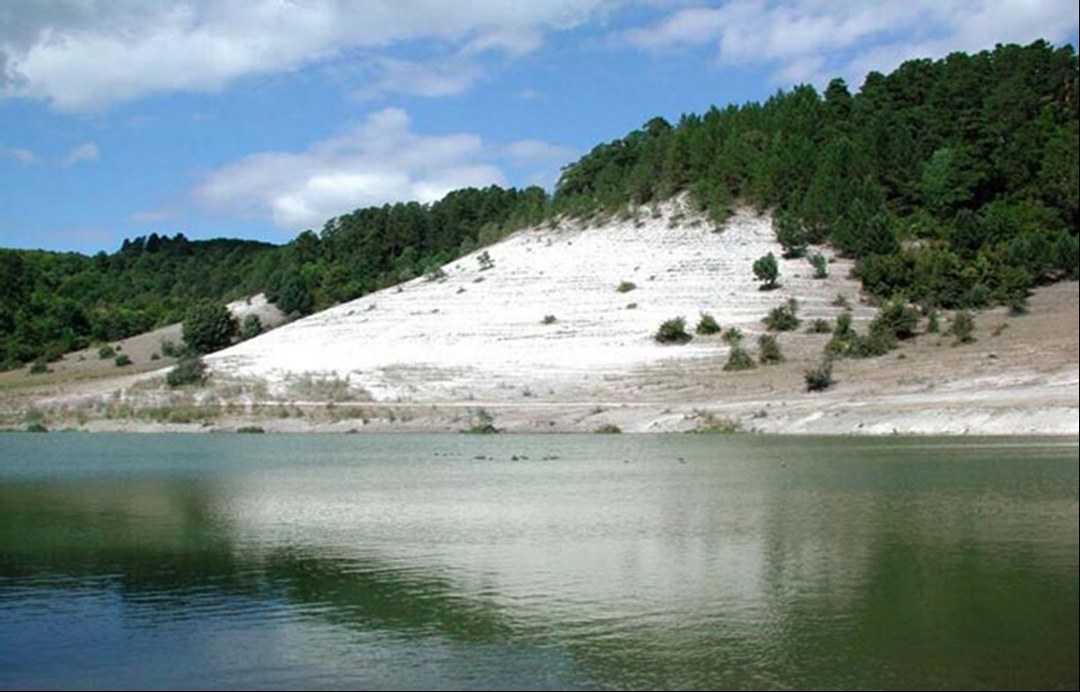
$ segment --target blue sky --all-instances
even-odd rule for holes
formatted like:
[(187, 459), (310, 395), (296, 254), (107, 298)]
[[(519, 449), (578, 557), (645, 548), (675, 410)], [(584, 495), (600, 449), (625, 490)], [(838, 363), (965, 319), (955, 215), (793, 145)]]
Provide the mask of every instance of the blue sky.
[(1078, 11), (1075, 0), (912, 0), (886, 3), (828, 0), (698, 2), (674, 0), (457, 0), (3, 0), (0, 4), (0, 246), (91, 252), (116, 250), (123, 238), (157, 232), (199, 238), (230, 236), (285, 242), (307, 227), (319, 230), (326, 219), (358, 207), (406, 200), (433, 201), (452, 189), (472, 185), (553, 185), (561, 168), (597, 144), (621, 136), (658, 114), (674, 121), (682, 113), (766, 98), (778, 89), (805, 82), (820, 86), (841, 75), (856, 89), (868, 70), (889, 71), (910, 57), (934, 57), (1045, 38), (1057, 44), (1077, 43)]

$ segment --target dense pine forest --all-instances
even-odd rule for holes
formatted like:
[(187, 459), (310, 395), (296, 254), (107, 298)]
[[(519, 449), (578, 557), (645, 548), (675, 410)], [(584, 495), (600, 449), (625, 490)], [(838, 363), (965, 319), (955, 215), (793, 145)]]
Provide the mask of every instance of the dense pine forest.
[(977, 308), (997, 303), (1020, 304), (1035, 285), (1078, 276), (1080, 129), (1077, 58), (1073, 47), (1038, 42), (1025, 47), (1010, 45), (972, 55), (956, 53), (944, 59), (908, 61), (889, 75), (871, 73), (855, 95), (842, 80), (833, 80), (822, 93), (807, 85), (780, 92), (765, 102), (711, 109), (703, 115), (685, 115), (674, 125), (658, 117), (620, 139), (599, 146), (564, 170), (552, 196), (540, 188), (459, 190), (432, 204), (405, 203), (358, 210), (328, 221), (319, 233), (308, 230), (285, 246), (233, 240), (196, 241), (152, 235), (126, 242), (118, 252), (90, 257), (70, 253), (0, 250), (0, 363), (9, 368), (37, 359), (49, 359), (96, 341), (114, 340), (181, 319), (188, 304), (198, 299), (228, 300), (264, 290), (286, 313), (302, 315), (414, 277), (517, 229), (565, 215), (599, 220), (684, 193), (719, 224), (737, 204), (773, 212), (778, 238), (789, 256), (800, 256), (811, 244), (828, 243), (857, 261), (858, 273), (868, 294), (931, 306)]

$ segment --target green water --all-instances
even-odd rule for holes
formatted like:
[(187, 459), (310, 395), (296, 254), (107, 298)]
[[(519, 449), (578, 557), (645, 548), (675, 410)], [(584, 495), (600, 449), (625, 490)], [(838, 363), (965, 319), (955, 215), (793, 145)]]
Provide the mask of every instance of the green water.
[(701, 436), (132, 436), (0, 435), (0, 688), (171, 688), (550, 689), (585, 688), (1077, 689), (1078, 683), (1078, 450), (1077, 439), (883, 440)]

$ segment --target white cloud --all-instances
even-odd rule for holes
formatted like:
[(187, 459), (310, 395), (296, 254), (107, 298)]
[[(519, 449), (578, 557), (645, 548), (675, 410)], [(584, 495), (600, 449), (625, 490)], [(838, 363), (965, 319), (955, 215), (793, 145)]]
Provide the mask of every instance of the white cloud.
[(531, 166), (539, 164), (566, 164), (579, 154), (571, 148), (542, 141), (530, 139), (514, 142), (502, 148), (503, 152), (514, 166)]
[(435, 97), (457, 95), (470, 89), (483, 75), (483, 68), (476, 62), (457, 57), (447, 61), (416, 62), (389, 58), (376, 58), (370, 62), (370, 70), (375, 76), (370, 82), (354, 92), (353, 96), (362, 100), (376, 98), (391, 94), (402, 94)]
[[(406, 42), (425, 41), (446, 55), (479, 57), (483, 54), (517, 55), (537, 48), (546, 33), (571, 28), (591, 18), (606, 0), (474, 0), (465, 4), (437, 0), (305, 0), (111, 0), (107, 2), (20, 3), (17, 12), (0, 8), (0, 84), (9, 95), (46, 100), (59, 110), (87, 111), (155, 94), (182, 91), (213, 92), (243, 77), (269, 74), (354, 57), (355, 51), (384, 51)], [(438, 74), (426, 91), (437, 94), (453, 92), (451, 84), (438, 85)]]
[(36, 153), (31, 150), (23, 148), (9, 148), (0, 146), (0, 160), (12, 160), (23, 166), (35, 165), (41, 161), (40, 157)]
[(712, 46), (719, 65), (761, 64), (771, 67), (774, 81), (785, 85), (798, 81), (821, 82), (837, 73), (858, 85), (868, 70), (890, 70), (909, 57), (939, 57), (951, 51), (973, 51), (990, 48), (997, 43), (1027, 43), (1040, 38), (1062, 43), (1078, 30), (1078, 6), (1071, 0), (909, 0), (905, 2), (869, 3), (858, 0), (793, 0), (771, 4), (754, 0), (735, 0), (716, 7), (690, 7), (673, 11), (656, 24), (621, 32), (615, 42), (655, 52)]
[(145, 224), (158, 224), (173, 219), (175, 215), (171, 210), (156, 210), (137, 212), (130, 215), (129, 220), (134, 223), (142, 225)]
[(88, 142), (79, 145), (70, 150), (63, 162), (63, 167), (72, 167), (81, 163), (98, 160), (101, 154), (100, 149), (96, 143)]
[(375, 112), (363, 122), (332, 138), (314, 143), (303, 152), (266, 152), (255, 154), (213, 172), (195, 191), (196, 200), (205, 205), (224, 212), (271, 219), (275, 225), (290, 232), (307, 227), (318, 228), (328, 219), (356, 208), (412, 200), (424, 203), (436, 201), (455, 188), (507, 183), (505, 174), (493, 160), (508, 159), (514, 166), (550, 164), (554, 160), (562, 161), (571, 154), (569, 150), (539, 141), (516, 142), (502, 147), (492, 146), (473, 134), (422, 135), (413, 131), (408, 115), (402, 109), (390, 108)]

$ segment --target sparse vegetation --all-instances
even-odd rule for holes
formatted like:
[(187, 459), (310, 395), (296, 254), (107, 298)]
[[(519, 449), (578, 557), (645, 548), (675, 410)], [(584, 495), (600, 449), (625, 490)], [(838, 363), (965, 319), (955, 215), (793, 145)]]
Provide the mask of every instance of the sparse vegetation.
[(672, 344), (679, 345), (684, 344), (690, 341), (692, 337), (686, 330), (686, 325), (684, 317), (679, 317), (664, 321), (660, 326), (654, 336), (654, 340), (662, 344)]
[(807, 333), (814, 334), (827, 334), (832, 333), (833, 329), (832, 323), (828, 320), (822, 318), (818, 318), (813, 320), (807, 330)]
[(465, 432), (469, 434), (496, 434), (501, 431), (494, 425), (494, 418), (486, 409), (480, 408), (473, 413), (473, 421), (471, 425)]
[(820, 280), (825, 279), (829, 276), (827, 259), (821, 253), (814, 253), (809, 256), (809, 262), (813, 270), (813, 278)]
[(127, 354), (121, 354), (116, 356), (114, 360), (116, 367), (124, 367), (132, 365), (133, 361)]
[(697, 434), (734, 434), (743, 432), (743, 426), (737, 419), (717, 417), (715, 413), (705, 411), (695, 410), (692, 415), (687, 418), (698, 421), (697, 426), (687, 432)]
[(115, 349), (111, 345), (106, 345), (99, 348), (97, 353), (99, 360), (106, 360), (115, 357), (116, 353)]
[(744, 338), (743, 332), (738, 327), (731, 327), (724, 331), (721, 338), (727, 344), (733, 346), (738, 346), (743, 342)]
[(758, 361), (763, 365), (770, 365), (782, 363), (784, 359), (776, 336), (771, 334), (762, 334), (758, 340)]
[(697, 334), (702, 336), (713, 335), (721, 332), (721, 328), (712, 314), (701, 312), (695, 331)]
[(733, 346), (729, 354), (729, 358), (724, 366), (724, 371), (733, 372), (744, 371), (754, 369), (756, 366), (755, 360), (748, 351), (741, 346)]
[(476, 257), (481, 271), (486, 271), (495, 267), (495, 263), (489, 252), (485, 250), (481, 254)]
[(600, 426), (594, 430), (594, 433), (599, 434), (621, 434), (623, 431), (619, 426), (611, 423), (607, 423)]
[(636, 289), (637, 287), (635, 283), (628, 281), (623, 281), (618, 284), (616, 291), (619, 293), (627, 293)]
[(793, 297), (785, 303), (772, 309), (769, 313), (762, 321), (766, 326), (769, 331), (783, 332), (784, 331), (792, 331), (798, 328), (801, 323), (797, 316), (798, 304)]
[(44, 374), (50, 372), (51, 372), (46, 361), (38, 359), (32, 363), (29, 369), (29, 374), (32, 375)]
[(545, 325), (552, 325), (557, 323), (558, 321), (555, 315), (549, 314), (545, 315), (541, 322)]
[(261, 434), (265, 433), (265, 429), (259, 426), (243, 426), (236, 429), (236, 433), (241, 434)]

